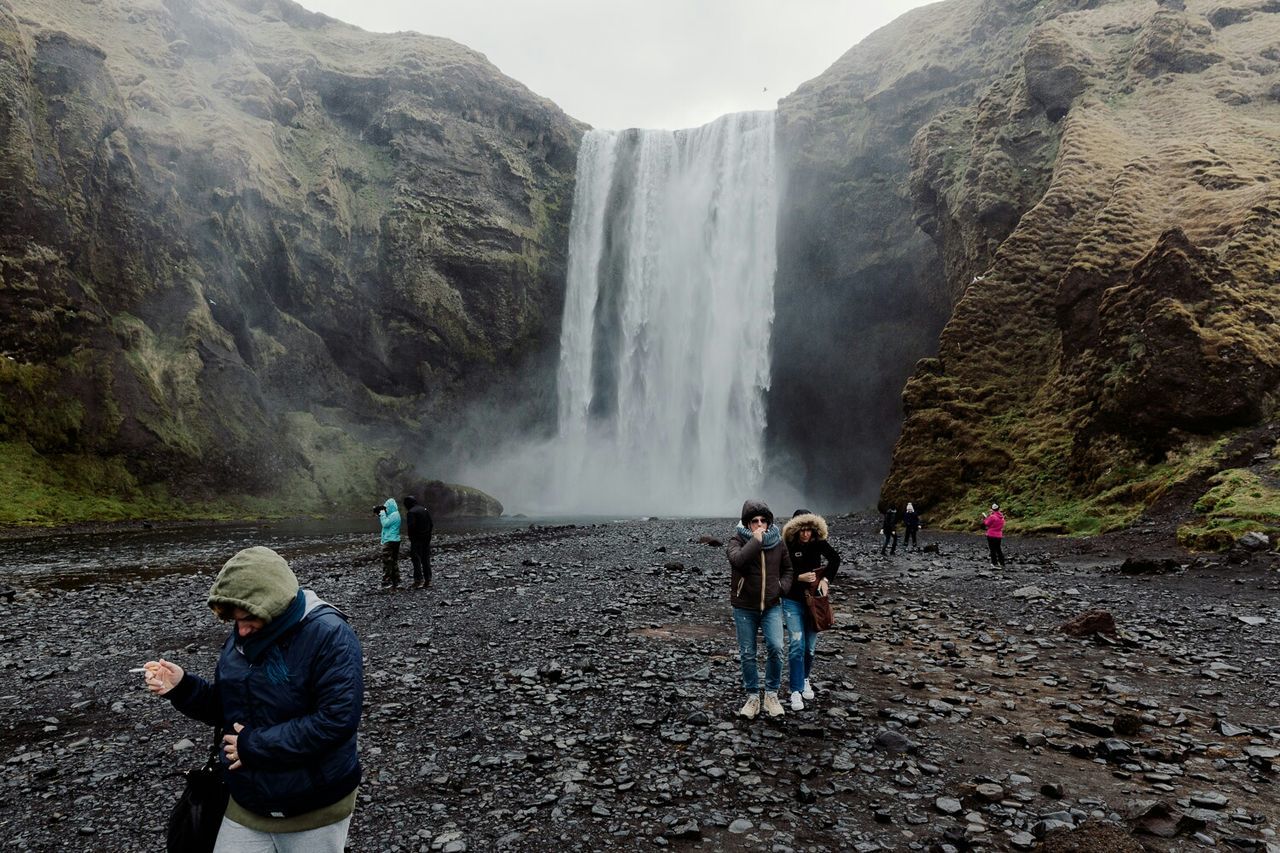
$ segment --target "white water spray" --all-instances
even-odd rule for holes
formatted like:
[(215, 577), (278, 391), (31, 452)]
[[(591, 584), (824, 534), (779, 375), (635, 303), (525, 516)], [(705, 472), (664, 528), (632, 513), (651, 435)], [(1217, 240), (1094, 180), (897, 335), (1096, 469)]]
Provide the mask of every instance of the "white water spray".
[(731, 114), (700, 128), (682, 131), (590, 131), (580, 149), (571, 226), (568, 278), (558, 378), (559, 432), (543, 459), (549, 475), (536, 501), (543, 512), (723, 515), (760, 490), (764, 465), (765, 394), (769, 383), (775, 252), (776, 204), (773, 112)]

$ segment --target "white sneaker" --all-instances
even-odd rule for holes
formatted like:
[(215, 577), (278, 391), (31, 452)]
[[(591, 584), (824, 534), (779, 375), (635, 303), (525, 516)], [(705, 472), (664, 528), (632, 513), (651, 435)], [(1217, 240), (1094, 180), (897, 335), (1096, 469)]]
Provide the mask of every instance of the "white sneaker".
[(763, 707), (768, 716), (773, 717), (782, 716), (785, 712), (775, 692), (765, 692), (763, 702)]
[(815, 694), (809, 679), (805, 679), (801, 695), (804, 700), (812, 700), (815, 698)]
[(752, 719), (759, 713), (760, 707), (760, 697), (755, 694), (749, 695), (745, 703), (739, 711), (739, 715), (748, 719)]
[(800, 692), (793, 691), (790, 695), (790, 706), (793, 711), (800, 711), (804, 709), (804, 702)]

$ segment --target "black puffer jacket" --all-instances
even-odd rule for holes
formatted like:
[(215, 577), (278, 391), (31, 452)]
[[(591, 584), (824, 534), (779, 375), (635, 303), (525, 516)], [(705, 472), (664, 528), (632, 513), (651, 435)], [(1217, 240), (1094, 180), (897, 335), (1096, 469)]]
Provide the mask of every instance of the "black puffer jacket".
[[(828, 525), (822, 517), (812, 513), (796, 516), (789, 520), (783, 528), (783, 539), (789, 551), (796, 576), (812, 571), (816, 572), (819, 581), (825, 578), (830, 583), (836, 576), (842, 561), (839, 554), (828, 541)], [(794, 600), (803, 601), (806, 589), (817, 590), (817, 581), (811, 584), (796, 581), (785, 596)], [(799, 541), (801, 532), (806, 529), (812, 531), (813, 535), (807, 543)]]
[[(726, 549), (731, 569), (731, 602), (733, 606), (762, 612), (776, 605), (792, 585), (793, 571), (788, 551), (781, 539), (774, 547), (766, 549), (752, 536), (737, 531), (730, 539)], [(755, 516), (767, 517), (772, 528), (774, 516), (764, 502), (752, 499), (744, 503), (741, 518), (744, 527)]]
[(357, 750), (357, 732), (363, 705), (362, 648), (342, 613), (307, 590), (306, 614), (300, 623), (277, 641), (289, 677), (283, 684), (273, 684), (264, 665), (251, 665), (244, 655), (234, 627), (224, 645), (213, 685), (189, 671), (167, 697), (181, 713), (232, 733), (234, 722), (246, 726), (238, 741), (243, 767), (223, 774), (235, 802), (248, 811), (266, 817), (289, 817), (319, 809), (342, 800), (361, 782), (361, 770)]

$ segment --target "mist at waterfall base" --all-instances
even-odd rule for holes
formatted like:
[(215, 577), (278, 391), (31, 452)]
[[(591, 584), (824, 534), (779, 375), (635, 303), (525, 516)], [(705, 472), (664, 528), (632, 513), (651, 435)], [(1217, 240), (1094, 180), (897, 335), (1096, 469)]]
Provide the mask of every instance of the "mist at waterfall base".
[[(570, 232), (569, 263), (556, 383), (558, 428), (547, 438), (510, 444), (486, 460), (474, 460), (459, 476), (501, 499), (509, 512), (536, 514), (733, 516), (745, 497), (762, 495), (765, 469), (765, 396), (769, 387), (777, 210), (773, 112), (752, 112), (728, 115), (702, 127), (689, 130), (589, 131), (580, 148)], [(781, 502), (798, 500), (780, 484), (769, 489)]]

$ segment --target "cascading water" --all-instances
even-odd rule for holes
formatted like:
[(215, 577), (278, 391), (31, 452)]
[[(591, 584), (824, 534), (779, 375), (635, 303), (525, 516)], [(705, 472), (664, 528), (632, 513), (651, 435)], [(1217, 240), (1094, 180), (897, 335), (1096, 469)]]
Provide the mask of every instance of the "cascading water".
[(541, 508), (569, 512), (618, 512), (721, 515), (760, 489), (763, 471), (764, 395), (769, 383), (775, 252), (776, 203), (773, 112), (728, 115), (700, 128), (678, 131), (589, 131), (580, 149), (571, 226), (568, 278), (558, 378), (559, 432), (546, 459), (552, 466), (549, 492), (540, 499)]

